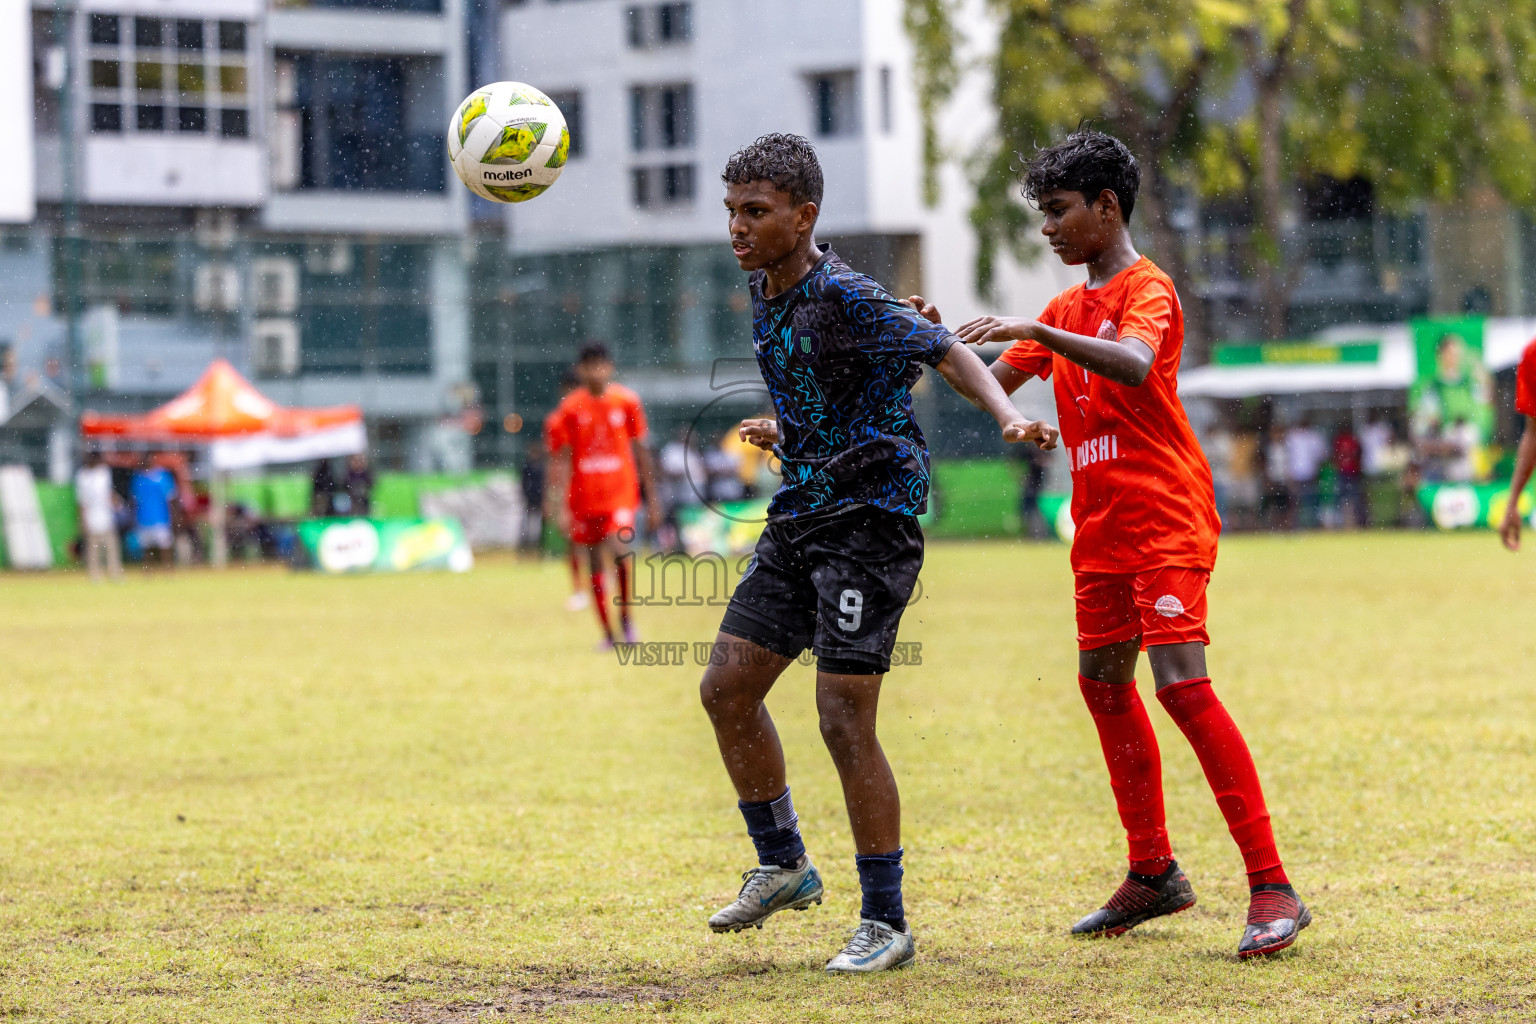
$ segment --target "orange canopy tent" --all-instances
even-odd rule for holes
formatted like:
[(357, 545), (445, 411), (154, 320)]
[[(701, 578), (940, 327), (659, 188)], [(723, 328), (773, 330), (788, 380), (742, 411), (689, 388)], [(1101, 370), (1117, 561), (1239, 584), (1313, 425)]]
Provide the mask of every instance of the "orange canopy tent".
[(363, 452), (367, 445), (361, 410), (355, 406), (303, 409), (281, 407), (263, 395), (224, 359), (214, 361), (191, 388), (165, 405), (142, 415), (112, 415), (84, 412), (80, 427), (85, 437), (167, 447), (208, 446), (213, 470), (245, 469), (268, 464), (302, 461)]

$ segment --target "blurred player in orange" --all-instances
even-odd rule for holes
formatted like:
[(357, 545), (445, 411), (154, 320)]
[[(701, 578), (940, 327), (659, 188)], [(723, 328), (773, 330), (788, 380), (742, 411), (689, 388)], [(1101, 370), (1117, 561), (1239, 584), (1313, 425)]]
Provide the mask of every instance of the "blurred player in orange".
[(1519, 507), (1519, 497), (1536, 467), (1536, 339), (1532, 339), (1524, 351), (1517, 370), (1515, 410), (1523, 417), (1524, 427), (1510, 489), (1510, 497), (1500, 528), (1503, 545), (1512, 552), (1518, 552), (1521, 540), (1522, 522)]
[(574, 370), (580, 385), (562, 400), (547, 422), (546, 442), (550, 463), (545, 499), (545, 514), (554, 518), (575, 549), (586, 555), (595, 607), (603, 635), (602, 648), (612, 648), (615, 638), (607, 606), (607, 576), (611, 571), (616, 577), (620, 627), (624, 641), (633, 642), (637, 637), (630, 615), (631, 582), (628, 564), (618, 557), (635, 536), (635, 522), (643, 484), (648, 524), (655, 525), (660, 520), (645, 414), (636, 393), (612, 381), (615, 366), (605, 345), (593, 342), (582, 347)]
[[(585, 609), (590, 603), (590, 595), (581, 578), (577, 547), (565, 534), (567, 562), (571, 576), (572, 592), (567, 599), (565, 609), (573, 612)], [(564, 401), (579, 385), (574, 368), (569, 368), (562, 373), (560, 380), (560, 400)], [(559, 407), (558, 401), (557, 406), (545, 417), (543, 425), (543, 440), (546, 457), (556, 449), (551, 442), (552, 424), (556, 421)], [(544, 496), (547, 492), (547, 471), (540, 468), (540, 473), (546, 478), (539, 488), (539, 501), (544, 504)], [(551, 521), (547, 513), (541, 516), (546, 523)]]

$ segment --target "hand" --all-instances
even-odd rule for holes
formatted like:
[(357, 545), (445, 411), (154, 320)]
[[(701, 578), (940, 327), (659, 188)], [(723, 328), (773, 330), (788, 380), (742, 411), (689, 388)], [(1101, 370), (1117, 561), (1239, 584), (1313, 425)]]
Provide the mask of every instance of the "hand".
[(1002, 432), (1004, 441), (1011, 443), (1032, 442), (1042, 450), (1054, 450), (1059, 444), (1059, 430), (1054, 426), (1042, 420), (1029, 420), (1021, 418), (1005, 425)]
[(561, 535), (569, 540), (573, 525), (573, 518), (569, 508), (565, 503), (561, 502), (554, 511), (553, 519)]
[(911, 307), (926, 319), (935, 324), (942, 324), (942, 319), (936, 307), (920, 295), (913, 295), (902, 301)]
[(769, 418), (744, 419), (739, 426), (739, 436), (742, 441), (755, 445), (761, 449), (770, 451), (779, 440), (777, 420)]
[(1511, 552), (1518, 552), (1520, 547), (1522, 523), (1518, 508), (1518, 502), (1515, 496), (1511, 496), (1511, 502), (1505, 513), (1499, 532), (1504, 546)]
[(1031, 339), (1035, 321), (1025, 318), (1007, 318), (991, 316), (984, 316), (964, 324), (954, 333), (964, 344), (979, 345), (995, 342), (1026, 340)]

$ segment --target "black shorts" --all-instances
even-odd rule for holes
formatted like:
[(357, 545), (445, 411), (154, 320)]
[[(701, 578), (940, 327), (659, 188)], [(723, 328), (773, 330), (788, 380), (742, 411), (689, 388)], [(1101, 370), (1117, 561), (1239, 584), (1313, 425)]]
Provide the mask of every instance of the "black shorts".
[(752, 561), (738, 583), (721, 623), (721, 631), (757, 644), (784, 657), (794, 658), (810, 646), (822, 671), (844, 674), (876, 675), (888, 671), (902, 613), (913, 592), (923, 560), (924, 537), (915, 517), (868, 506), (855, 506), (846, 510), (806, 519), (769, 521), (758, 541)]

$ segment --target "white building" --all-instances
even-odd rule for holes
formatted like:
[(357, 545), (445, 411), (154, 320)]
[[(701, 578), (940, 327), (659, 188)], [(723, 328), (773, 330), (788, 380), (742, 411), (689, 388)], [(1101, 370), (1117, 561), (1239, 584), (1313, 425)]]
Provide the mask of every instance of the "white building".
[[(10, 284), (0, 289), (0, 346), (9, 351), (13, 390), (40, 375), (67, 387), (68, 347), (63, 314), (75, 293), (87, 372), (81, 407), (132, 409), (153, 405), (191, 383), (213, 356), (230, 357), (278, 401), (300, 404), (361, 403), (385, 463), (425, 468), (467, 468), (471, 448), (453, 418), (466, 402), (470, 377), (466, 195), (447, 171), (441, 128), (466, 87), (463, 0), (65, 0), (32, 0), (30, 19), (36, 216), (29, 222), (1, 229)], [(82, 240), (75, 272), (58, 240), (72, 204)]]
[[(991, 303), (975, 293), (975, 240), (968, 221), (972, 195), (966, 176), (953, 161), (942, 166), (941, 203), (930, 209), (922, 200), (923, 153), (911, 47), (902, 25), (902, 0), (695, 0), (691, 3), (650, 0), (523, 0), (505, 8), (501, 29), (503, 77), (532, 83), (558, 100), (572, 124), (573, 153), (558, 184), (539, 199), (507, 208), (508, 242), (512, 254), (533, 258), (582, 252), (588, 264), (633, 247), (677, 251), (684, 280), (679, 299), (701, 315), (674, 318), (675, 346), (641, 359), (631, 375), (651, 401), (697, 402), (708, 390), (708, 375), (665, 373), (660, 368), (749, 353), (741, 300), (736, 299), (736, 337), (709, 341), (701, 317), (711, 289), (739, 287), (741, 277), (729, 257), (719, 175), (732, 152), (762, 134), (776, 130), (804, 135), (817, 145), (827, 184), (817, 236), (899, 295), (922, 291), (953, 324), (1000, 309), (1031, 316), (1057, 291), (1078, 279), (1074, 272), (1044, 260), (1023, 268), (1004, 260)], [(969, 75), (940, 119), (946, 153), (967, 153), (992, 125), (985, 75)], [(581, 288), (584, 297), (629, 289), (634, 267), (615, 262), (609, 274), (593, 273)], [(978, 14), (969, 25), (973, 39), (991, 39), (990, 27)], [(696, 289), (686, 279), (711, 282)]]
[[(952, 163), (945, 166), (941, 206), (930, 210), (920, 197), (923, 156), (910, 46), (901, 24), (902, 0), (707, 0), (700, 2), (522, 0), (503, 13), (503, 74), (537, 85), (574, 111), (578, 147), (557, 188), (538, 201), (509, 208), (511, 246), (518, 253), (557, 252), (619, 245), (726, 244), (718, 175), (733, 151), (766, 131), (795, 132), (815, 141), (828, 182), (819, 235), (891, 238), (918, 260), (916, 267), (901, 266), (900, 277), (915, 273), (945, 310), (964, 319), (991, 308), (974, 294), (971, 272), (974, 244), (967, 220), (970, 195), (964, 175)], [(985, 79), (972, 75), (941, 119), (940, 131), (948, 152), (962, 152), (991, 126)], [(1001, 304), (1023, 311), (1037, 298), (1041, 306), (1067, 277), (1009, 266), (999, 288)]]

